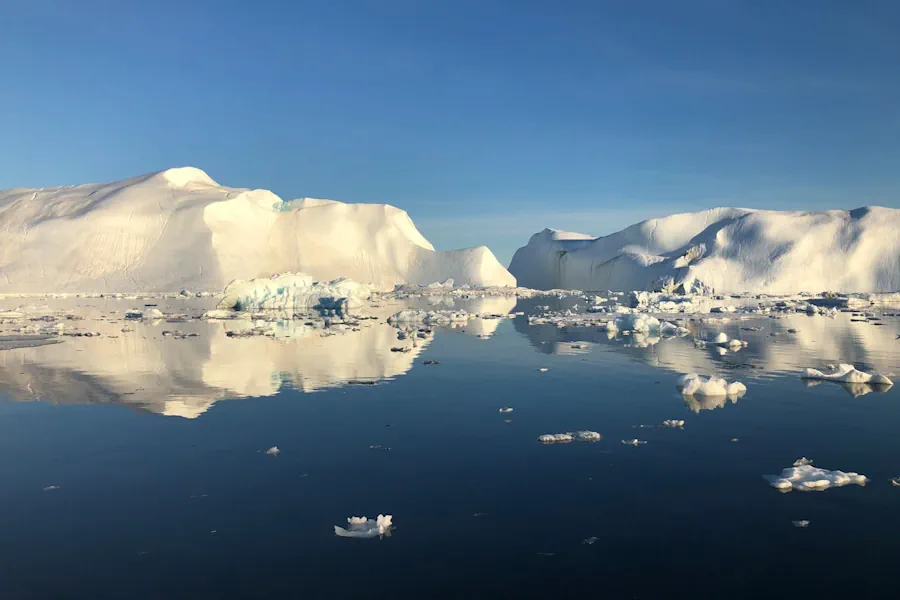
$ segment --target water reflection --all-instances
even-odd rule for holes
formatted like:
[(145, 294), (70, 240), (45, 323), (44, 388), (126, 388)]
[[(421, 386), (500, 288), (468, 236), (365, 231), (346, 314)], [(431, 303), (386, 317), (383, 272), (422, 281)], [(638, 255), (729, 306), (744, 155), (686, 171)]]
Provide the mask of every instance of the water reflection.
[[(574, 347), (625, 354), (639, 361), (679, 373), (696, 372), (706, 374), (744, 373), (750, 377), (773, 375), (798, 375), (802, 369), (840, 363), (850, 363), (865, 371), (892, 372), (896, 367), (896, 358), (900, 345), (900, 319), (885, 316), (877, 325), (852, 321), (849, 314), (841, 314), (833, 318), (794, 314), (771, 317), (735, 317), (718, 319), (714, 316), (690, 316), (678, 322), (691, 332), (684, 337), (660, 337), (656, 335), (611, 333), (601, 325), (590, 327), (558, 326), (551, 324), (530, 325), (524, 317), (515, 319), (515, 330), (528, 339), (537, 351), (548, 354), (571, 354)], [(697, 343), (696, 340), (710, 340), (723, 331), (731, 338), (747, 342), (746, 346), (724, 347), (709, 343)], [(843, 388), (855, 397), (870, 393), (887, 391), (890, 386), (848, 385)]]
[[(162, 310), (168, 316), (153, 321), (124, 319), (128, 305), (103, 299), (23, 307), (14, 318), (1, 319), (2, 333), (34, 333), (55, 327), (69, 335), (0, 335), (0, 361), (0, 393), (17, 400), (41, 400), (57, 403), (123, 404), (170, 416), (197, 418), (218, 401), (233, 398), (274, 396), (285, 386), (308, 393), (350, 383), (375, 383), (406, 374), (431, 341), (433, 333), (413, 334), (399, 340), (398, 329), (386, 323), (387, 316), (401, 309), (427, 307), (431, 299), (421, 298), (372, 306), (361, 312), (361, 320), (347, 324), (314, 317), (307, 319), (282, 319), (269, 312), (264, 319), (207, 320), (199, 317), (215, 302), (147, 303)], [(505, 315), (515, 307), (515, 297), (444, 298), (443, 306), (475, 313)], [(482, 338), (493, 335), (502, 320), (498, 318), (476, 318), (452, 330)]]

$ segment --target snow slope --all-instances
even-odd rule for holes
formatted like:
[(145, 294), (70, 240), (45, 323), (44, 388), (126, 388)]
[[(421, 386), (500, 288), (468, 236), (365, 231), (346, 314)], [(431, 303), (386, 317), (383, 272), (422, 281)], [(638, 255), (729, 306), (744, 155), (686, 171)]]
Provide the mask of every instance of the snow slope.
[(544, 289), (560, 288), (594, 290), (636, 290), (675, 289), (683, 283), (685, 291), (750, 292), (785, 293), (803, 291), (882, 292), (900, 289), (900, 209), (866, 207), (848, 211), (793, 212), (724, 208), (675, 215), (641, 222), (616, 233), (599, 238), (547, 229), (535, 235), (515, 253), (509, 268), (520, 286)]
[(382, 288), (401, 283), (425, 284), (452, 278), (456, 285), (515, 286), (515, 280), (486, 247), (439, 252), (420, 234), (406, 212), (388, 205), (354, 204), (312, 199), (284, 201), (270, 191), (222, 187), (200, 170), (186, 166), (112, 183), (36, 189), (17, 188), (0, 192), (0, 292), (177, 291), (182, 288), (219, 291), (233, 280), (269, 276), (284, 271), (303, 272), (321, 281), (346, 277)]

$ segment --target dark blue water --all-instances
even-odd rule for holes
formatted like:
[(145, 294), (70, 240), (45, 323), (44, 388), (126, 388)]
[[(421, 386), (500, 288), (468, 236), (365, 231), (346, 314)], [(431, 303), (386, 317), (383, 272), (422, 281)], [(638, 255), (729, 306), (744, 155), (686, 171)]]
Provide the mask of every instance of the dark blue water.
[[(629, 339), (608, 339), (605, 332), (528, 326), (526, 320), (503, 321), (490, 340), (443, 330), (413, 358), (411, 370), (371, 385), (341, 385), (340, 377), (306, 394), (285, 383), (275, 395), (217, 400), (194, 419), (160, 415), (150, 396), (131, 403), (117, 377), (53, 356), (54, 347), (10, 350), (3, 356), (7, 401), (0, 402), (0, 598), (538, 598), (573, 594), (606, 598), (882, 598), (895, 596), (894, 558), (900, 553), (900, 492), (889, 479), (900, 474), (900, 397), (896, 389), (856, 397), (837, 384), (806, 387), (796, 376), (800, 368), (840, 360), (889, 372), (900, 360), (897, 322), (857, 326), (842, 315), (835, 320), (798, 316), (784, 321), (762, 320), (763, 332), (744, 332), (749, 347), (724, 357), (677, 338), (642, 347)], [(825, 468), (864, 472), (872, 481), (864, 488), (851, 486), (814, 493), (778, 493), (761, 476), (780, 471), (802, 455)], [(745, 397), (712, 409), (686, 403), (673, 384), (690, 367), (704, 375), (717, 373), (748, 385)], [(352, 515), (376, 516), (379, 512), (394, 515), (393, 535), (380, 539), (339, 539), (332, 530)], [(549, 446), (536, 443), (537, 435), (578, 429), (599, 430), (603, 441)], [(197, 384), (188, 365), (155, 374), (155, 378), (209, 396), (209, 385)], [(143, 335), (161, 356), (186, 352), (172, 342)], [(220, 351), (197, 340), (207, 375)], [(675, 418), (687, 421), (683, 430), (634, 427)], [(745, 323), (694, 326), (737, 336)], [(801, 329), (800, 339), (768, 335), (790, 327)], [(249, 352), (283, 341), (250, 339)], [(634, 436), (649, 442), (638, 448), (619, 443)], [(27, 386), (40, 387), (40, 402), (29, 401)], [(277, 457), (263, 453), (274, 444), (282, 451)], [(566, 342), (590, 341), (576, 352)], [(500, 406), (515, 407), (510, 416), (497, 413)], [(808, 518), (808, 529), (791, 525)]]

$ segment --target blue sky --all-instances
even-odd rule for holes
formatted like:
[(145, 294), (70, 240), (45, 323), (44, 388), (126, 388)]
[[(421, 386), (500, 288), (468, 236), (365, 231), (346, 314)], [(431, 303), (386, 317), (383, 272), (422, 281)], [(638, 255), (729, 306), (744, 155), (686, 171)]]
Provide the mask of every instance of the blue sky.
[(769, 208), (851, 208), (867, 204), (900, 205), (900, 2), (828, 0), (477, 0), (153, 0), (0, 0), (0, 188), (45, 186), (112, 180), (173, 166), (196, 165), (225, 185), (269, 188), (285, 198), (312, 196), (355, 202), (388, 202), (407, 210), (425, 235), (440, 249), (487, 244), (506, 262), (530, 234), (546, 226), (604, 234), (646, 217), (723, 205)]

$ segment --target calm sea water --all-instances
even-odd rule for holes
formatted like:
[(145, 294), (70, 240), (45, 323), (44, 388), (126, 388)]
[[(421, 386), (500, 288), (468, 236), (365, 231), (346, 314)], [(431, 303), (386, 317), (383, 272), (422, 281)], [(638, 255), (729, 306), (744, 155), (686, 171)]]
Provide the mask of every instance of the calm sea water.
[[(883, 598), (895, 596), (894, 558), (900, 554), (900, 491), (889, 479), (900, 475), (900, 395), (896, 388), (882, 393), (826, 383), (808, 388), (797, 376), (802, 368), (841, 361), (888, 373), (900, 370), (900, 319), (885, 317), (881, 325), (802, 315), (691, 326), (700, 337), (721, 331), (749, 342), (735, 354), (695, 348), (690, 338), (659, 341), (632, 336), (610, 339), (605, 331), (528, 325), (525, 317), (439, 330), (408, 353), (394, 352), (397, 330), (373, 320), (359, 331), (324, 337), (297, 324), (280, 324), (279, 337), (227, 337), (235, 323), (125, 323), (108, 312), (128, 307), (96, 303), (71, 308), (88, 316), (71, 327), (101, 332), (101, 337), (66, 337), (61, 344), (0, 352), (0, 565), (0, 598), (525, 598), (576, 595), (609, 598), (774, 598), (823, 597)], [(764, 481), (805, 455), (824, 468), (863, 472), (871, 483), (812, 493), (780, 493)], [(692, 371), (744, 381), (749, 391), (739, 400), (686, 401), (674, 387), (678, 375)], [(394, 515), (393, 535), (380, 539), (339, 539), (332, 530), (352, 515), (375, 517), (379, 512)], [(538, 434), (593, 429), (604, 436), (598, 443), (540, 445)], [(532, 311), (547, 299), (507, 300), (483, 309)], [(684, 418), (684, 429), (639, 428)], [(631, 437), (648, 441), (637, 448), (620, 444)], [(163, 330), (198, 334), (178, 339)]]

